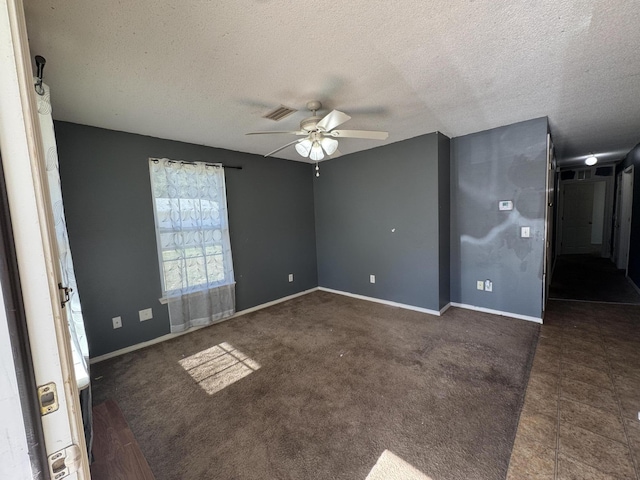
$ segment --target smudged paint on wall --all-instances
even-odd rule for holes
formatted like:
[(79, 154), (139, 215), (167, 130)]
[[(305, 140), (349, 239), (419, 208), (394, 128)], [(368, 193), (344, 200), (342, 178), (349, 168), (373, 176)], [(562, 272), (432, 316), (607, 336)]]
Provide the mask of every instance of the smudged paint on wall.
[[(541, 118), (452, 139), (452, 172), (451, 177), (452, 221), (452, 301), (458, 303), (540, 318), (542, 311), (542, 282), (544, 251), (544, 222), (547, 118)], [(487, 279), (493, 281), (493, 292), (477, 291), (476, 281)], [(511, 211), (500, 211), (497, 204), (502, 200), (512, 200), (515, 208)], [(528, 226), (531, 230), (531, 238), (521, 238), (521, 226)]]

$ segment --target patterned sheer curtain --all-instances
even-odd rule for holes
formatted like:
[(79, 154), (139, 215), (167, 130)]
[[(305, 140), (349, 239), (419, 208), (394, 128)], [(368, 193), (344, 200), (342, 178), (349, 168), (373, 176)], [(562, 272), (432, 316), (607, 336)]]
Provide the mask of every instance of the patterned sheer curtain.
[(224, 170), (221, 165), (151, 158), (149, 162), (153, 198), (158, 250), (164, 300), (168, 302), (171, 332), (182, 332), (194, 326), (209, 325), (235, 314), (235, 286), (228, 223)]
[(69, 300), (62, 312), (66, 315), (69, 328), (76, 381), (80, 392), (82, 414), (85, 438), (88, 453), (90, 459), (93, 438), (92, 427), (92, 406), (89, 367), (89, 352), (88, 343), (70, 246), (66, 223), (60, 179), (57, 145), (52, 117), (51, 99), (49, 86), (43, 83), (43, 93), (36, 95), (38, 114), (42, 137), (42, 142), (45, 155), (47, 182), (52, 209), (61, 276), (60, 280), (63, 285), (70, 288), (69, 295)]
[(76, 376), (81, 389), (86, 387), (89, 383), (88, 369), (89, 351), (83, 316), (68, 235), (61, 188), (56, 140), (52, 116), (52, 112), (49, 86), (43, 83), (44, 94), (35, 96), (36, 98), (46, 163), (47, 180), (53, 215), (61, 274), (61, 281), (64, 286), (70, 287), (70, 300), (66, 305), (64, 311), (67, 315), (72, 346), (73, 359), (76, 367)]

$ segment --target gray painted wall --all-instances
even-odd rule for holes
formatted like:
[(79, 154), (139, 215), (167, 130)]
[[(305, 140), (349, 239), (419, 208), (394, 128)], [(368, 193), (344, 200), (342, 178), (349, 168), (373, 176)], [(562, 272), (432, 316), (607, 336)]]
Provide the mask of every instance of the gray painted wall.
[[(148, 167), (148, 157), (165, 157), (189, 161), (202, 160), (242, 166), (243, 170), (225, 170), (226, 179), (231, 241), (236, 282), (237, 310), (241, 310), (317, 286), (317, 275), (311, 166), (306, 164), (107, 130), (63, 122), (55, 122), (63, 193), (70, 240), (92, 357), (149, 340), (170, 333), (167, 308), (158, 302), (161, 292)], [(138, 310), (153, 307), (154, 319), (143, 322), (138, 321)], [(122, 316), (123, 328), (114, 331), (110, 320), (115, 316)], [(294, 273), (295, 281), (288, 283), (288, 273)]]
[[(540, 118), (465, 136), (453, 138), (451, 149), (451, 301), (464, 304), (539, 318), (542, 313), (542, 294), (547, 118)], [(476, 281), (490, 279), (493, 283), (493, 293), (476, 290)], [(498, 200), (511, 200), (515, 203), (513, 212), (498, 211)], [(531, 226), (531, 239), (520, 238), (520, 226)]]
[[(439, 190), (440, 178), (447, 177), (448, 157), (448, 140), (434, 133), (320, 163), (320, 177), (315, 179), (314, 186), (319, 286), (439, 311), (442, 300), (440, 293), (441, 281), (440, 262), (448, 264), (447, 246), (439, 247), (448, 234), (438, 232), (445, 224), (448, 231), (448, 216), (441, 221), (441, 215), (446, 216), (448, 200), (441, 197)], [(370, 274), (376, 275), (376, 284), (369, 283)]]

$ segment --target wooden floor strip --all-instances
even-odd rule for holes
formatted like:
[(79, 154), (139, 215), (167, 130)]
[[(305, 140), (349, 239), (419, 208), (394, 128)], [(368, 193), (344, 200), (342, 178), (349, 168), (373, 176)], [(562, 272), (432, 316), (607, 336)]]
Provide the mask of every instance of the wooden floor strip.
[(107, 401), (93, 408), (94, 439), (93, 444), (93, 451), (94, 461), (91, 466), (92, 480), (156, 480), (123, 415), (117, 404), (111, 400)]

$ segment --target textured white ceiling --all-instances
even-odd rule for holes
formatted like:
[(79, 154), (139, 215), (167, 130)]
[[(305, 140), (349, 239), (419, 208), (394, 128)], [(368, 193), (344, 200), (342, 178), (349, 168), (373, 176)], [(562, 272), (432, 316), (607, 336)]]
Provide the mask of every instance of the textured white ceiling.
[[(184, 0), (180, 2), (141, 0), (94, 2), (83, 0), (24, 0), (31, 51), (48, 59), (43, 76), (51, 88), (55, 119), (259, 154), (264, 154), (296, 138), (287, 136), (244, 136), (245, 131), (296, 129), (309, 100), (320, 99), (326, 108), (342, 110), (353, 117), (343, 128), (385, 130), (391, 132), (386, 142), (341, 139), (340, 151), (349, 153), (435, 131), (454, 137), (541, 116), (549, 117), (559, 159), (569, 160), (593, 152), (626, 152), (640, 141), (640, 2), (636, 0), (466, 0), (412, 0), (309, 2), (280, 0), (228, 1)], [(280, 103), (301, 110), (278, 123), (260, 117)], [(275, 156), (301, 160), (292, 147)]]

